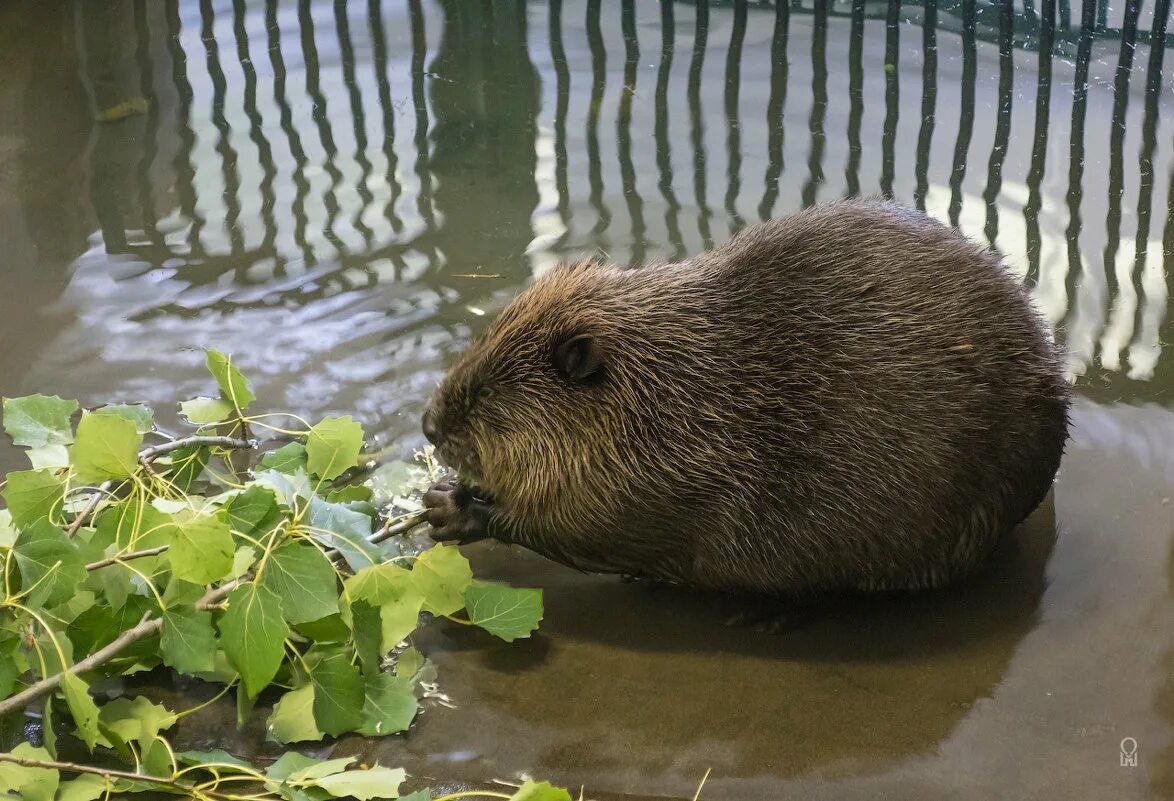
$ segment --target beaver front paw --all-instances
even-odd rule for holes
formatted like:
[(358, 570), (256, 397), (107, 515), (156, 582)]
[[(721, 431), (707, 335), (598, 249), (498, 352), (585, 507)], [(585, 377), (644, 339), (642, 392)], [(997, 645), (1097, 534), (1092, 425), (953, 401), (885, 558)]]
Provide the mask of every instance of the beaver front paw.
[(423, 502), (429, 511), (427, 520), (434, 528), (431, 536), (434, 540), (462, 544), (474, 542), (491, 536), (489, 530), (491, 504), (475, 496), (470, 488), (455, 478), (447, 478), (438, 482), (423, 495)]

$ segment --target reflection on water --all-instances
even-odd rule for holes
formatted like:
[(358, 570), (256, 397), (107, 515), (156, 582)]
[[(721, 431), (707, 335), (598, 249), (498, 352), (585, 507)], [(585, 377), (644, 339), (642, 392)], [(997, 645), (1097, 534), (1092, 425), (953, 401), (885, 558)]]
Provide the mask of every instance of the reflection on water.
[[(29, 227), (32, 248), (66, 238), (75, 250), (66, 301), (77, 306), (93, 348), (117, 336), (116, 316), (159, 328), (183, 315), (186, 340), (222, 338), (237, 351), (272, 307), (304, 310), (323, 299), (351, 292), (389, 313), (368, 332), (396, 350), (408, 332), (462, 334), (469, 305), (499, 305), (513, 288), (557, 259), (595, 250), (623, 263), (675, 258), (710, 247), (751, 221), (845, 195), (878, 193), (914, 204), (1003, 250), (1068, 343), (1073, 374), (1090, 374), (1116, 396), (1149, 394), (1136, 380), (1172, 381), (1161, 350), (1168, 290), (1164, 269), (1174, 231), (1169, 183), (1174, 157), (1163, 71), (1169, 2), (1084, 3), (888, 2), (815, 0), (770, 6), (622, 2), (615, 10), (596, 0), (549, 3), (299, 3), (202, 1), (190, 4), (107, 0), (78, 5), (62, 26), (73, 30), (72, 61), (91, 115), (111, 120), (66, 143), (89, 205), (65, 230)], [(321, 359), (346, 361), (288, 330), (286, 343)], [(62, 88), (44, 82), (37, 99), (75, 102)]]
[[(105, 0), (76, 6), (60, 23), (73, 34), (73, 52), (60, 52), (62, 63), (74, 62), (90, 114), (110, 120), (58, 145), (89, 203), (66, 230), (29, 227), (33, 249), (66, 237), (75, 256), (49, 269), (73, 272), (65, 300), (78, 309), (92, 350), (117, 335), (126, 316), (174, 343), (222, 337), (238, 348), (245, 331), (280, 322), (268, 309), (343, 328), (345, 312), (370, 309), (369, 342), (433, 361), (410, 336), (451, 338), (477, 322), (464, 309), (497, 305), (528, 276), (562, 258), (596, 251), (624, 264), (679, 257), (710, 247), (751, 221), (845, 195), (880, 194), (915, 204), (1001, 249), (1069, 345), (1072, 371), (1113, 396), (1147, 397), (1145, 381), (1172, 382), (1161, 348), (1168, 292), (1165, 266), (1174, 232), (1169, 186), (1174, 157), (1163, 69), (1169, 5), (1032, 2), (815, 0), (776, 5), (624, 2), (614, 10), (597, 0), (526, 4), (265, 2)], [(345, 384), (351, 355), (326, 350), (320, 338), (286, 329), (282, 344), (332, 365)], [(51, 102), (75, 102), (68, 89), (31, 75)], [(402, 372), (364, 364), (352, 375), (389, 378), (406, 388)], [(280, 359), (247, 349), (240, 358), (284, 375)], [(77, 343), (66, 330), (48, 358), (58, 366)], [(153, 361), (149, 355), (103, 351), (105, 361)], [(374, 397), (349, 397), (372, 411), (393, 411)], [(49, 200), (75, 204), (73, 190)]]
[[(112, 399), (168, 403), (206, 390), (198, 345), (215, 345), (232, 352), (255, 379), (263, 403), (315, 415), (353, 412), (404, 453), (419, 443), (418, 414), (450, 355), (533, 275), (568, 257), (597, 252), (620, 263), (681, 258), (713, 246), (747, 224), (847, 195), (883, 194), (926, 210), (1003, 251), (1069, 349), (1081, 392), (1099, 400), (1163, 401), (1174, 387), (1168, 269), (1174, 264), (1174, 98), (1164, 53), (1172, 46), (1168, 0), (798, 0), (796, 3), (551, 0), (73, 0), (44, 6), (23, 0), (0, 7), (0, 379), (4, 395), (53, 390), (91, 404)], [(1105, 596), (1082, 596), (1080, 579), (1064, 572), (1094, 552), (1123, 517), (1083, 505), (1081, 491), (1128, 464), (1123, 476), (1147, 476), (1131, 454), (1147, 435), (1129, 412), (1084, 404), (1087, 439), (1066, 459), (1056, 515), (1065, 531), (1044, 577), (1051, 520), (1027, 540), (1025, 577), (1001, 603), (997, 582), (976, 593), (979, 613), (893, 607), (867, 619), (918, 644), (949, 638), (959, 650), (948, 657), (927, 646), (879, 665), (848, 665), (821, 640), (873, 643), (882, 650), (894, 641), (862, 629), (815, 632), (777, 652), (760, 644), (738, 652), (737, 677), (766, 683), (782, 663), (786, 681), (820, 699), (826, 728), (770, 775), (796, 776), (839, 760), (871, 766), (897, 754), (941, 751), (960, 772), (979, 775), (971, 744), (1000, 738), (992, 718), (967, 714), (972, 704), (1030, 704), (1018, 677), (1054, 668), (1055, 652), (1074, 642), (1061, 634), (1028, 637), (1042, 605), (1068, 615), (1065, 599), (1105, 598), (1121, 582), (1155, 610), (1169, 609), (1154, 576), (1135, 588), (1125, 569), (1084, 565)], [(571, 656), (604, 661), (609, 682), (626, 666), (639, 642), (608, 650), (595, 623), (623, 618), (623, 604), (602, 608), (598, 585), (551, 579), (552, 641), (567, 649), (549, 656), (570, 671)], [(1121, 477), (1120, 501), (1125, 518), (1147, 507), (1145, 520), (1132, 520), (1128, 567), (1167, 561), (1169, 510)], [(674, 765), (768, 763), (771, 743), (725, 743), (715, 756), (676, 739), (655, 753), (667, 777)], [(527, 765), (619, 765), (622, 755), (602, 752), (575, 761), (584, 745), (550, 733), (551, 753), (520, 754)], [(813, 726), (794, 696), (771, 696), (750, 718), (783, 737), (791, 716)], [(623, 692), (627, 715), (600, 719), (632, 733), (646, 750), (667, 736)], [(633, 631), (662, 635), (679, 624), (676, 601), (632, 619)], [(933, 798), (928, 762), (907, 761), (893, 774)], [(867, 725), (870, 715), (909, 727), (907, 737), (888, 741)], [(700, 686), (719, 667), (704, 661), (672, 662)], [(500, 718), (529, 676), (484, 707)], [(583, 715), (610, 687), (584, 679)], [(681, 628), (685, 650), (709, 629)], [(1105, 643), (1118, 616), (1097, 618)], [(743, 797), (778, 797), (751, 782)], [(561, 699), (559, 671), (541, 674)], [(1146, 708), (1145, 732), (1166, 731)], [(902, 688), (923, 683), (929, 695), (912, 698)], [(867, 785), (879, 795), (899, 785)]]

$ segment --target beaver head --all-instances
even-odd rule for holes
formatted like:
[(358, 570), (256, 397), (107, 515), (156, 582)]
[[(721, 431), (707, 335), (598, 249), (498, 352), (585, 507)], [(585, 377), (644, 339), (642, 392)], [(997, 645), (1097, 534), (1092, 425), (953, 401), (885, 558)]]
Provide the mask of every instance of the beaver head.
[(622, 462), (640, 423), (632, 411), (652, 409), (650, 402), (641, 404), (655, 360), (639, 329), (647, 308), (640, 309), (642, 293), (626, 271), (593, 262), (582, 262), (556, 267), (531, 285), (501, 313), (484, 335), (473, 341), (445, 377), (424, 413), (423, 428), (441, 461), (492, 496), (519, 508), (535, 503), (572, 484), (595, 481), (612, 466)]

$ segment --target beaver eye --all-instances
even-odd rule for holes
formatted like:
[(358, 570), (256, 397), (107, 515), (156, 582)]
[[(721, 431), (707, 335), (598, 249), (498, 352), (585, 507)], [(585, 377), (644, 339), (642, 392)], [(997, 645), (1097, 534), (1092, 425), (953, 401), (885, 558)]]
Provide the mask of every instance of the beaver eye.
[(484, 384), (479, 386), (476, 392), (476, 396), (478, 400), (487, 400), (492, 398), (495, 392), (494, 388), (488, 384)]

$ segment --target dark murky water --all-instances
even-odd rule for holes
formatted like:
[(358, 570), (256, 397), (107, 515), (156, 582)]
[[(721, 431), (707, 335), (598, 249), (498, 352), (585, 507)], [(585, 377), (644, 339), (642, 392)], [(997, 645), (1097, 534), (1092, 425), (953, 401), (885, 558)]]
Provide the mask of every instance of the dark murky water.
[[(233, 351), (267, 405), (315, 414), (356, 412), (395, 453), (420, 445), (417, 417), (447, 358), (533, 275), (561, 258), (599, 251), (624, 264), (696, 253), (759, 219), (851, 193), (889, 193), (1000, 247), (1067, 344), (1079, 391), (1075, 433), (1053, 496), (983, 577), (940, 596), (850, 608), (781, 639), (722, 627), (726, 603), (575, 574), (501, 549), (471, 549), (486, 574), (547, 587), (548, 616), (540, 637), (505, 647), (437, 625), (424, 637), (457, 710), (431, 705), (407, 738), (341, 744), (431, 780), (471, 781), (529, 773), (615, 795), (689, 797), (709, 767), (708, 798), (1174, 798), (1174, 378), (1168, 273), (1174, 264), (1174, 100), (1167, 2), (802, 2), (787, 6), (630, 2), (267, 2), (112, 0), (37, 3), (12, 0), (0, 9), (0, 391), (169, 404), (207, 389), (199, 345)], [(184, 734), (195, 743), (230, 735), (215, 710)], [(1138, 767), (1120, 766), (1121, 738), (1138, 740)], [(239, 750), (255, 750), (259, 729), (236, 735)]]

